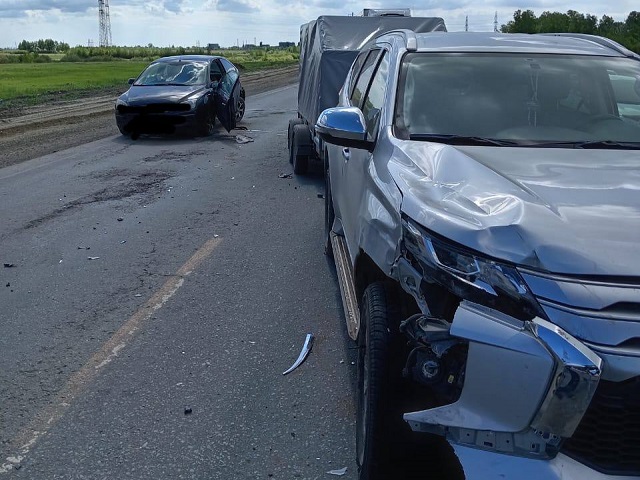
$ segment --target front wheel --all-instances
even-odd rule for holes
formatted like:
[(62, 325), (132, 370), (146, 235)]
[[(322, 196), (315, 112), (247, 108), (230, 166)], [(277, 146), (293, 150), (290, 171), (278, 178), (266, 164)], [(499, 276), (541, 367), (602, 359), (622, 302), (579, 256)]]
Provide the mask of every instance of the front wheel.
[(242, 90), (238, 99), (236, 107), (236, 113), (235, 117), (236, 119), (236, 123), (239, 123), (243, 118), (245, 114), (246, 108), (245, 94), (244, 90)]
[(398, 363), (398, 336), (395, 332), (399, 314), (392, 287), (382, 282), (376, 282), (366, 287), (361, 304), (361, 324), (358, 337), (356, 449), (359, 480), (379, 480), (392, 478), (390, 468), (394, 444), (403, 428), (403, 422), (401, 414), (396, 407), (396, 397), (401, 375), (401, 367)]
[(203, 121), (199, 127), (198, 132), (200, 136), (210, 136), (214, 132), (215, 126), (215, 115), (211, 113), (208, 113)]

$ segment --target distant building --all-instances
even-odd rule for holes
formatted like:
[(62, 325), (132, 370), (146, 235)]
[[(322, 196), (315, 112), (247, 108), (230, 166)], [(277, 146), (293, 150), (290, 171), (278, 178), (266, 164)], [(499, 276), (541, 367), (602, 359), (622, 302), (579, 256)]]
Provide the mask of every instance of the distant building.
[(279, 42), (279, 48), (287, 48), (296, 46), (296, 43), (294, 42)]
[(220, 50), (221, 48), (219, 44), (217, 43), (209, 43), (207, 47), (208, 50)]
[(246, 50), (253, 50), (259, 48), (254, 44), (244, 44), (242, 48)]

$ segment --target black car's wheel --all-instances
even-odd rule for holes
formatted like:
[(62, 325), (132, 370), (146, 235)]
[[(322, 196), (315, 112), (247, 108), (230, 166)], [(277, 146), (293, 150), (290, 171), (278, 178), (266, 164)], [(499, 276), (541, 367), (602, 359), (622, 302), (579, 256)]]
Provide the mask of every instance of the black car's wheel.
[(199, 128), (199, 136), (210, 136), (214, 132), (215, 126), (215, 115), (212, 113), (207, 113)]
[(300, 125), (303, 123), (301, 119), (298, 118), (289, 120), (287, 141), (289, 157), (289, 163), (293, 164), (293, 147), (292, 143), (293, 135), (293, 129), (295, 125)]
[(310, 136), (308, 127), (302, 123), (298, 125), (294, 125), (292, 135), (292, 141), (291, 154), (294, 174), (301, 175), (307, 174), (309, 158), (307, 154), (300, 152), (310, 145), (310, 141), (309, 136)]
[(401, 367), (397, 360), (399, 351), (397, 327), (398, 318), (398, 309), (392, 287), (381, 282), (376, 282), (366, 287), (361, 304), (361, 322), (358, 338), (356, 449), (359, 480), (379, 480), (392, 478), (390, 470), (394, 445), (405, 426), (402, 417), (395, 405), (395, 399), (401, 379)]
[(243, 118), (245, 114), (246, 108), (245, 95), (245, 91), (243, 90), (242, 89), (236, 106), (236, 113), (235, 117), (236, 119), (236, 123), (240, 122)]
[(117, 125), (119, 132), (124, 136), (129, 135), (129, 132), (128, 132), (123, 128), (118, 125)]
[(324, 196), (325, 212), (325, 254), (330, 257), (333, 257), (333, 252), (331, 240), (331, 233), (335, 216), (331, 192), (331, 187), (328, 164), (327, 152), (325, 152), (324, 168), (325, 188)]

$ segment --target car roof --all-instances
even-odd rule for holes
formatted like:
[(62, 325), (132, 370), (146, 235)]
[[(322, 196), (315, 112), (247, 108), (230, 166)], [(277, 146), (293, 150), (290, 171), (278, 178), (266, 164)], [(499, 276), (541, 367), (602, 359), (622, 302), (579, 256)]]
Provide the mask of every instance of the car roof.
[(445, 32), (409, 33), (416, 36), (417, 51), (460, 52), (488, 52), (511, 53), (541, 53), (610, 56), (630, 56), (631, 52), (625, 51), (624, 47), (601, 37), (586, 35), (511, 34), (488, 32)]
[(219, 56), (203, 55), (179, 55), (173, 56), (163, 57), (156, 60), (152, 63), (160, 63), (180, 61), (189, 62), (208, 62), (215, 59), (224, 58)]

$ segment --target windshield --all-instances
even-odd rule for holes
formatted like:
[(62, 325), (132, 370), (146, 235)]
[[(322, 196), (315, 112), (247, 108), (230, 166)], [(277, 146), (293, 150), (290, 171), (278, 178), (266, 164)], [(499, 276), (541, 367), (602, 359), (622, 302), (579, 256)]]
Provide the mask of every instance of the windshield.
[(180, 61), (170, 63), (164, 62), (160, 62), (152, 64), (143, 72), (135, 82), (134, 85), (139, 86), (168, 85), (180, 85), (180, 86), (206, 84), (206, 77), (207, 64)]
[(473, 137), (469, 144), (483, 144), (487, 139), (501, 141), (505, 145), (528, 145), (589, 148), (638, 148), (640, 140), (640, 61), (624, 58), (550, 54), (546, 55), (516, 54), (446, 54), (412, 53), (405, 56), (401, 73), (394, 125), (398, 137), (447, 143), (465, 144), (465, 137)]

